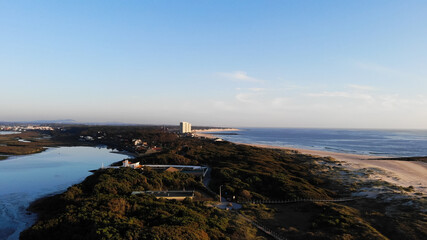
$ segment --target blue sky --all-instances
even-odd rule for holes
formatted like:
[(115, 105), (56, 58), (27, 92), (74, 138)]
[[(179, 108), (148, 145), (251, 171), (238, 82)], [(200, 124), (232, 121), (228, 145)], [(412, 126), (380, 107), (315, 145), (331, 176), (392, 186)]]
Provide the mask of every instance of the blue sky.
[(423, 1), (205, 1), (19, 1), (0, 1), (0, 120), (73, 119), (84, 122), (114, 121), (147, 124), (174, 124), (187, 120), (195, 125), (282, 127), (393, 128), (427, 128), (427, 14), (427, 2)]

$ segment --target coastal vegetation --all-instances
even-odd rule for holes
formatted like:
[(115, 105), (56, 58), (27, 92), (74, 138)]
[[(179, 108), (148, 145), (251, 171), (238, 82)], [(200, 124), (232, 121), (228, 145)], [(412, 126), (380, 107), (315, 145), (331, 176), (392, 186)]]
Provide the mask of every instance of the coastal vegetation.
[(390, 160), (407, 161), (414, 161), (427, 162), (427, 157), (425, 156), (423, 157), (407, 157), (391, 158), (383, 158), (378, 160)]
[[(131, 195), (131, 191), (158, 190), (197, 190), (205, 188), (197, 177), (177, 172), (159, 172), (126, 168), (98, 170), (80, 184), (71, 187), (64, 193), (43, 199), (33, 204), (31, 209), (41, 214), (39, 221), (21, 235), (21, 239), (45, 239), (49, 236), (63, 239), (253, 239), (265, 237), (240, 215), (231, 211), (222, 211), (212, 207), (211, 203), (197, 200), (180, 202), (158, 199), (145, 195)], [(353, 193), (365, 188), (384, 184), (376, 181), (365, 183), (356, 180), (366, 173), (351, 173), (340, 167), (340, 163), (332, 159), (303, 155), (297, 152), (261, 148), (224, 142), (215, 142), (211, 140), (180, 136), (176, 133), (153, 127), (70, 127), (62, 136), (59, 132), (55, 138), (70, 141), (89, 135), (93, 140), (84, 144), (104, 144), (111, 148), (128, 151), (136, 155), (129, 161), (151, 164), (205, 165), (210, 168), (209, 188), (217, 193), (222, 185), (222, 196), (232, 201), (239, 202), (270, 200), (319, 199), (328, 200), (344, 197), (351, 198)], [(379, 198), (361, 198), (355, 197), (354, 201), (334, 203), (318, 202), (306, 202), (283, 205), (245, 203), (240, 211), (245, 217), (264, 225), (289, 239), (424, 239), (427, 235), (427, 217), (421, 210), (426, 203), (421, 199), (394, 199), (385, 197)], [(150, 153), (137, 153), (133, 139), (142, 139), (150, 149), (160, 145), (162, 150)], [(390, 185), (394, 192), (400, 189)]]
[(246, 206), (240, 211), (254, 220), (274, 230), (278, 233), (290, 239), (388, 239), (374, 228), (366, 221), (362, 218), (360, 212), (353, 208), (341, 204), (322, 202), (324, 203), (309, 202), (304, 203), (283, 205), (264, 205), (250, 204)]
[(234, 239), (254, 239), (256, 231), (251, 225), (238, 224), (243, 220), (229, 212), (222, 211), (212, 207), (207, 207), (201, 202), (187, 200), (180, 202), (173, 200), (161, 200), (149, 195), (130, 195), (133, 190), (173, 189), (192, 188), (199, 184), (191, 175), (176, 172), (172, 173), (168, 172), (160, 173), (153, 171), (147, 171), (143, 172), (128, 168), (108, 169), (97, 172), (81, 183), (70, 187), (65, 193), (46, 198), (34, 204), (31, 209), (41, 213), (39, 221), (32, 227), (21, 234), (21, 239), (224, 239), (228, 236)]
[(235, 198), (240, 201), (252, 199), (274, 199), (315, 198), (327, 199), (336, 196), (336, 192), (320, 187), (326, 184), (325, 180), (321, 179), (310, 173), (312, 169), (316, 167), (313, 157), (297, 154), (290, 154), (284, 151), (265, 149), (242, 145), (238, 145), (226, 142), (222, 143), (217, 143), (207, 140), (202, 140), (190, 138), (182, 138), (176, 140), (169, 150), (135, 159), (135, 161), (141, 161), (149, 163), (162, 164), (182, 164), (207, 165), (211, 167), (212, 171), (212, 180), (210, 185), (212, 189), (218, 189), (220, 185), (224, 185), (224, 190), (223, 195), (229, 198)]
[[(38, 131), (34, 130), (32, 131), (27, 131), (14, 134), (0, 135), (0, 154), (5, 155), (3, 159), (7, 159), (7, 155), (25, 155), (37, 153), (44, 151), (48, 147), (67, 146), (88, 145), (77, 141), (77, 139), (68, 137), (64, 137), (64, 133), (60, 130), (50, 131)], [(0, 161), (2, 158), (0, 156)]]
[[(5, 135), (0, 135), (0, 154), (9, 155), (20, 155), (31, 154), (43, 151), (43, 141), (39, 141), (35, 138), (41, 137), (40, 133), (34, 132), (24, 132), (22, 133), (13, 134)], [(24, 141), (22, 143), (22, 139), (29, 139)]]

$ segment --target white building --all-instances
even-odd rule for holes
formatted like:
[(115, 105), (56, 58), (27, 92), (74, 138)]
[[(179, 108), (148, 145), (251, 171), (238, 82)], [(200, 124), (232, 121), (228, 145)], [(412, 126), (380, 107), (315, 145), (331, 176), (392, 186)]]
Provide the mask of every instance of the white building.
[(187, 122), (180, 122), (180, 132), (183, 133), (191, 133), (191, 124)]
[(127, 160), (125, 160), (121, 163), (123, 163), (122, 167), (129, 167), (134, 169), (141, 168), (142, 166), (141, 167), (140, 162), (134, 163), (129, 163), (129, 161)]
[(141, 144), (143, 143), (141, 139), (133, 139), (134, 144), (135, 146), (139, 145), (143, 145)]

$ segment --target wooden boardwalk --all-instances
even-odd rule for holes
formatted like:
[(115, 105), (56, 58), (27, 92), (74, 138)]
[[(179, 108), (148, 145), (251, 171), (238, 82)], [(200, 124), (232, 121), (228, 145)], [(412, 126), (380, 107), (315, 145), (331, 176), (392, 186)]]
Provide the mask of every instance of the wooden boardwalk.
[(250, 203), (255, 204), (285, 204), (289, 203), (308, 202), (344, 202), (357, 200), (362, 198), (339, 198), (337, 199), (302, 199), (282, 200), (256, 200), (241, 202), (237, 202), (240, 204)]
[(264, 226), (261, 224), (248, 218), (242, 214), (238, 213), (241, 217), (248, 221), (257, 228), (273, 238), (277, 240), (287, 240), (283, 236), (277, 233), (265, 226)]
[[(290, 203), (307, 202), (341, 202), (352, 201), (357, 200), (363, 198), (361, 197), (357, 198), (349, 198), (327, 199), (304, 199), (282, 200), (256, 200), (244, 202), (238, 202), (241, 204), (247, 203), (258, 204), (286, 204)], [(257, 228), (273, 238), (277, 240), (286, 240), (286, 238), (282, 235), (272, 230), (258, 222), (252, 220), (243, 215), (243, 214), (236, 212), (239, 215), (249, 222)]]

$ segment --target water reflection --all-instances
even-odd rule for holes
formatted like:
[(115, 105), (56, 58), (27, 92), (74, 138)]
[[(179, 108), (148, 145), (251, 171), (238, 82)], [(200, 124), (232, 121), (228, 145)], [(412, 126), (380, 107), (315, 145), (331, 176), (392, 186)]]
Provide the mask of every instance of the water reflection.
[(26, 210), (30, 202), (49, 194), (63, 191), (68, 187), (81, 181), (90, 174), (89, 170), (100, 168), (102, 164), (107, 165), (127, 157), (119, 154), (111, 153), (107, 148), (81, 147), (61, 147), (59, 148), (52, 148), (38, 154), (15, 157), (0, 162), (0, 239), (19, 239), (19, 233), (33, 224), (36, 218), (33, 213), (31, 216)]
[(21, 132), (9, 131), (0, 131), (0, 135), (7, 135), (14, 134), (18, 134)]

